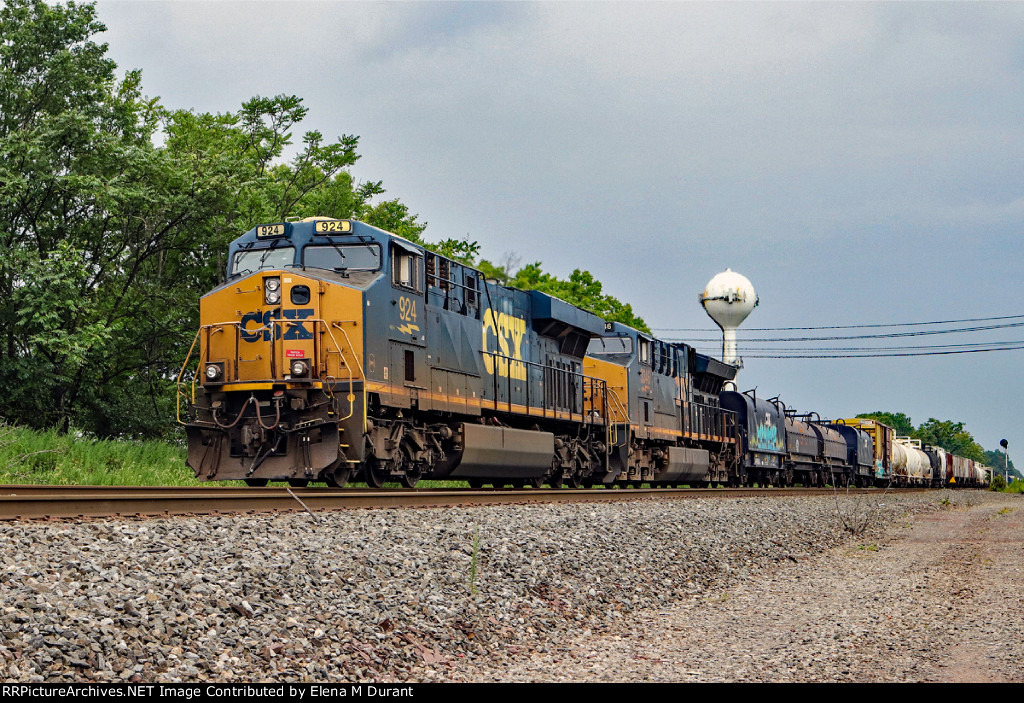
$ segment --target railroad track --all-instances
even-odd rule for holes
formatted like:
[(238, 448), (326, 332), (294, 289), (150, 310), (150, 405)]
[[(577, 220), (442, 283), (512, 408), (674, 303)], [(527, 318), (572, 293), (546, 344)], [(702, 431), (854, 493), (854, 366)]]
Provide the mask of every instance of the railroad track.
[[(512, 489), (492, 490), (470, 489), (394, 489), (388, 490), (267, 487), (263, 488), (227, 487), (134, 487), (6, 485), (0, 487), (0, 520), (52, 519), (90, 517), (196, 515), (307, 511), (312, 512), (364, 508), (421, 507), (458, 507), (509, 504), (566, 502), (599, 502), (650, 499), (811, 495), (832, 495), (832, 489), (774, 488), (668, 489)], [(883, 493), (880, 489), (837, 489), (844, 495)]]

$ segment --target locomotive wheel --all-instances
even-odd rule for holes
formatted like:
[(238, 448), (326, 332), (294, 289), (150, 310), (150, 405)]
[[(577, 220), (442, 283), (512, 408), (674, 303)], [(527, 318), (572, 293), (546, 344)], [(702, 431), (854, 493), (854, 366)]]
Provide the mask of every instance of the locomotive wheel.
[(363, 476), (366, 483), (369, 487), (377, 489), (382, 488), (387, 475), (385, 470), (380, 466), (380, 462), (374, 457), (369, 457), (364, 464), (363, 469)]
[(476, 478), (468, 478), (467, 482), (470, 488), (479, 489), (483, 487), (484, 483), (482, 479)]
[(574, 489), (579, 489), (581, 486), (581, 482), (580, 478), (577, 473), (573, 473), (566, 477), (565, 478), (565, 483), (569, 488)]
[(290, 487), (296, 487), (303, 488), (309, 486), (309, 480), (305, 479), (288, 479), (288, 483)]
[(406, 488), (414, 488), (417, 484), (421, 477), (419, 474), (412, 475), (408, 474), (404, 474), (400, 480), (402, 486)]
[(336, 469), (333, 473), (325, 476), (325, 481), (328, 487), (337, 488), (341, 488), (347, 485), (352, 476), (352, 470), (348, 468)]
[(246, 478), (248, 479), (243, 479), (247, 486), (252, 487), (265, 487), (268, 483), (268, 479)]
[(544, 485), (544, 476), (540, 477), (537, 477), (529, 480), (529, 484), (532, 488), (539, 489)]
[(557, 473), (553, 475), (549, 481), (549, 485), (553, 488), (558, 489), (562, 488), (564, 484), (564, 479), (562, 473)]

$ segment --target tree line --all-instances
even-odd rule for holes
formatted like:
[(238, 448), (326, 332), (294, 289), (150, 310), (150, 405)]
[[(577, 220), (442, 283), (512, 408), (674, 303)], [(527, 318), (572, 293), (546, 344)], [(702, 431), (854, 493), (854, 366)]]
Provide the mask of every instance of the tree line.
[[(359, 219), (482, 269), (487, 276), (518, 287), (542, 289), (608, 318), (647, 329), (629, 306), (608, 295), (589, 272), (578, 270), (566, 281), (544, 272), (538, 262), (514, 271), (480, 258), (479, 245), (468, 239), (425, 240), (426, 224), (399, 199), (387, 197), (382, 181), (355, 181), (350, 170), (359, 158), (357, 135), (329, 139), (317, 131), (297, 132), (308, 111), (296, 95), (255, 96), (233, 111), (213, 113), (166, 106), (144, 94), (140, 71), (121, 74), (96, 37), (105, 30), (93, 4), (49, 3), (39, 0), (5, 0), (0, 11), (0, 418), (38, 428), (77, 428), (102, 437), (160, 437), (174, 433), (174, 381), (197, 328), (199, 296), (223, 280), (229, 241), (257, 224), (316, 214)], [(294, 157), (282, 157), (297, 139)]]
[(966, 429), (964, 423), (946, 420), (942, 421), (932, 418), (915, 427), (910, 417), (903, 413), (877, 411), (857, 415), (858, 418), (874, 419), (893, 428), (897, 436), (908, 437), (921, 440), (922, 445), (938, 446), (947, 451), (973, 460), (1000, 470), (1006, 465), (1016, 475), (1016, 471), (1013, 467), (1013, 462), (1000, 450), (985, 450)]

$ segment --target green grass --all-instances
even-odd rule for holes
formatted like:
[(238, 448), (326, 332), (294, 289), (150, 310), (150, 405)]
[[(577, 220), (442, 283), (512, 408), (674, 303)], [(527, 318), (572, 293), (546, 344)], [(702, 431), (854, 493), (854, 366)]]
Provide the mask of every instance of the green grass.
[(85, 437), (78, 433), (61, 434), (55, 430), (39, 431), (0, 424), (0, 482), (10, 484), (81, 485), (199, 485), (186, 465), (184, 447), (166, 441), (100, 440)]
[[(0, 484), (162, 486), (245, 486), (243, 481), (201, 482), (195, 479), (192, 470), (187, 466), (185, 444), (159, 440), (98, 440), (73, 431), (64, 435), (55, 430), (39, 431), (0, 423)], [(424, 488), (466, 487), (466, 482), (421, 481), (418, 486)], [(388, 483), (387, 487), (400, 487), (399, 483)], [(284, 486), (284, 481), (269, 484)]]

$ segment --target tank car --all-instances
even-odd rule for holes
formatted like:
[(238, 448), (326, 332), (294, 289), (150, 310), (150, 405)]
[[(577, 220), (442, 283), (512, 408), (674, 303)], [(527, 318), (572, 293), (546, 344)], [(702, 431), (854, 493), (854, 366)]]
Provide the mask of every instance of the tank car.
[(935, 446), (927, 445), (922, 448), (928, 456), (932, 470), (932, 477), (931, 486), (936, 488), (945, 486), (953, 482), (953, 455), (942, 448)]
[(929, 486), (932, 481), (932, 466), (928, 455), (923, 451), (920, 440), (907, 437), (898, 437), (895, 442), (901, 446), (906, 456), (906, 465), (905, 474), (901, 476), (898, 482), (900, 486)]
[(975, 482), (978, 487), (986, 487), (991, 483), (992, 467), (984, 466), (980, 464), (975, 464)]

